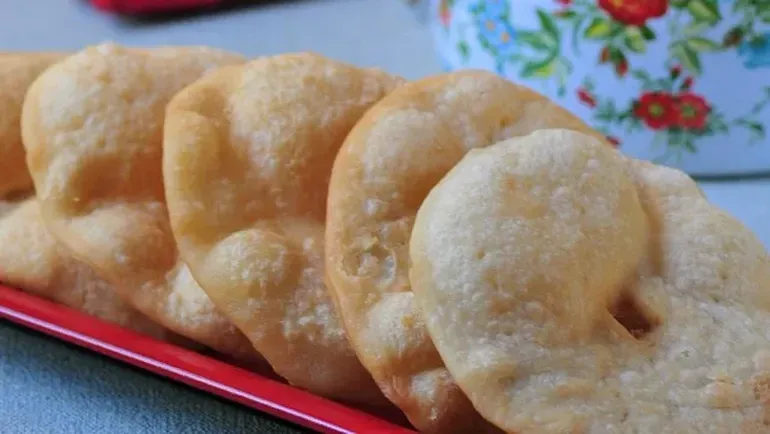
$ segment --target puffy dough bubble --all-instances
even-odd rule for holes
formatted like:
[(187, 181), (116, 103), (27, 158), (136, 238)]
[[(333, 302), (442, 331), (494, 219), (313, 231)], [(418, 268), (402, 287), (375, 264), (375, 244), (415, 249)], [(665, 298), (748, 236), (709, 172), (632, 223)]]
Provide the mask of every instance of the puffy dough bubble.
[[(421, 431), (443, 433), (481, 432), (490, 429), (448, 374), (426, 330), (414, 301), (408, 276), (408, 242), (416, 212), (429, 191), (470, 150), (487, 146), (505, 138), (524, 135), (541, 128), (566, 128), (581, 131), (602, 140), (602, 135), (592, 130), (577, 118), (537, 93), (490, 73), (478, 71), (462, 71), (426, 78), (403, 85), (374, 106), (351, 131), (335, 161), (330, 184), (326, 233), (326, 274), (349, 336), (362, 361), (391, 400), (403, 409), (413, 424)], [(425, 381), (429, 378), (443, 381)]]
[(55, 241), (45, 228), (37, 201), (31, 197), (0, 219), (0, 282), (78, 310), (106, 321), (112, 322), (153, 337), (191, 345), (149, 319), (118, 297), (113, 286), (101, 278), (87, 265), (75, 259)]
[(334, 158), (348, 132), (368, 108), (402, 81), (379, 70), (362, 69), (310, 53), (294, 53), (257, 59), (247, 64), (225, 68), (184, 89), (169, 105), (166, 118), (164, 174), (171, 221), (182, 254), (197, 280), (215, 303), (267, 359), (275, 371), (291, 383), (324, 396), (371, 405), (384, 406), (389, 404), (349, 344), (324, 281), (324, 232), (327, 188)]
[(163, 190), (162, 167), (162, 136), (165, 107), (174, 94), (197, 79), (222, 66), (244, 62), (242, 56), (207, 47), (161, 47), (149, 49), (127, 48), (111, 42), (82, 49), (50, 67), (36, 79), (27, 93), (22, 112), (22, 136), (43, 219), (52, 236), (77, 259), (87, 264), (112, 285), (126, 302), (158, 323), (177, 333), (248, 364), (260, 363), (261, 359), (245, 337), (217, 310), (192, 277), (179, 257), (170, 227)]
[(418, 212), (410, 243), (411, 281), (429, 331), (451, 374), (484, 416), (509, 433), (558, 433), (562, 432), (611, 433), (640, 432), (683, 433), (769, 432), (767, 380), (770, 376), (767, 302), (770, 291), (770, 259), (758, 239), (733, 219), (709, 204), (689, 177), (675, 170), (630, 160), (583, 134), (549, 129), (470, 153), (434, 188)]

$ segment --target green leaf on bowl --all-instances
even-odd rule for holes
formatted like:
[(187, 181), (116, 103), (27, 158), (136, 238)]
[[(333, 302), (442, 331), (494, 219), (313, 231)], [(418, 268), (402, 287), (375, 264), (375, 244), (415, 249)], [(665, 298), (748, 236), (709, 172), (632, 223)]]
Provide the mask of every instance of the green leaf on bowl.
[(681, 9), (687, 7), (687, 5), (690, 0), (672, 0), (671, 3), (671, 5), (672, 7)]
[(698, 52), (711, 52), (718, 51), (722, 48), (719, 43), (703, 37), (694, 37), (686, 40), (686, 43), (689, 47)]
[(754, 133), (762, 136), (763, 138), (765, 135), (765, 129), (764, 125), (760, 123), (755, 121), (745, 120), (738, 120), (737, 124), (744, 127), (748, 129)]
[(531, 61), (524, 63), (520, 74), (522, 78), (545, 78), (553, 75), (556, 69), (557, 63), (554, 58), (549, 58), (542, 61)]
[(603, 39), (608, 37), (612, 32), (612, 28), (610, 20), (598, 17), (592, 20), (592, 21), (586, 29), (584, 33), (584, 37), (591, 39)]
[(524, 31), (519, 31), (516, 35), (516, 39), (521, 43), (526, 45), (536, 50), (543, 51), (543, 50), (552, 51), (556, 49), (557, 47), (554, 40), (548, 35), (543, 33)]
[(608, 46), (608, 54), (609, 60), (612, 64), (616, 65), (623, 62), (627, 62), (626, 56), (624, 55), (623, 51), (618, 48), (614, 46)]
[(642, 53), (646, 51), (647, 45), (644, 37), (639, 27), (630, 26), (625, 29), (624, 42), (627, 47), (631, 50), (638, 53)]
[(727, 134), (729, 131), (729, 127), (724, 118), (724, 115), (717, 112), (711, 112), (708, 117), (707, 127), (711, 129), (715, 134)]
[(645, 40), (650, 41), (656, 40), (656, 36), (653, 30), (648, 27), (647, 25), (642, 25), (644, 26), (638, 27), (641, 32), (641, 33)]
[(675, 59), (679, 61), (685, 68), (694, 73), (699, 75), (702, 70), (701, 62), (697, 52), (691, 47), (685, 43), (681, 42), (677, 42), (671, 48), (671, 53)]
[(538, 9), (537, 13), (542, 29), (546, 31), (557, 43), (560, 38), (560, 32), (551, 15), (543, 10)]
[(721, 18), (718, 6), (716, 0), (692, 0), (687, 4), (687, 8), (691, 16), (698, 22), (703, 22), (711, 24), (718, 22)]
[(688, 138), (683, 141), (683, 147), (689, 152), (693, 154), (695, 154), (698, 152), (697, 148), (694, 143), (693, 139), (688, 137)]
[(457, 43), (457, 49), (460, 54), (462, 58), (463, 62), (467, 62), (470, 53), (470, 49), (468, 43), (464, 41), (461, 41)]
[(572, 43), (572, 47), (576, 54), (580, 55), (580, 39), (579, 34), (582, 27), (586, 19), (585, 17), (580, 17), (575, 20), (572, 28), (571, 37)]
[(701, 34), (712, 26), (708, 22), (703, 22), (693, 21), (684, 27), (684, 32), (683, 32), (685, 36), (696, 36)]

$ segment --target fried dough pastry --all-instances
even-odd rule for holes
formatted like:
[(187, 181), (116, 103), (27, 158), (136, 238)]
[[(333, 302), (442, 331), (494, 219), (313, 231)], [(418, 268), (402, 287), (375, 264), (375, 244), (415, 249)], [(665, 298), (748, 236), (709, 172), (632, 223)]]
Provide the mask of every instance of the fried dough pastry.
[(572, 131), (550, 130), (503, 142), (468, 154), (431, 192), (418, 212), (410, 242), (411, 284), (432, 338), (453, 377), (484, 416), (510, 433), (770, 433), (770, 259), (759, 240), (737, 221), (709, 204), (691, 179), (679, 171), (627, 159), (591, 137)]
[(196, 82), (177, 95), (167, 108), (164, 144), (164, 175), (170, 216), (180, 252), (201, 285), (221, 311), (244, 332), (277, 373), (295, 385), (328, 397), (374, 405), (388, 403), (350, 346), (326, 288), (323, 273), (323, 238), (327, 188), (333, 159), (348, 132), (368, 108), (402, 81), (377, 70), (364, 70), (309, 53), (296, 53), (258, 59), (244, 65), (227, 67)]
[(34, 192), (33, 184), (26, 166), (24, 148), (22, 144), (20, 121), (21, 117), (23, 101), (28, 88), (41, 72), (49, 66), (66, 55), (57, 53), (19, 53), (0, 52), (0, 157), (0, 213), (0, 217), (22, 202)]
[(41, 75), (30, 88), (23, 109), (22, 130), (28, 165), (33, 178), (45, 223), (54, 238), (116, 288), (120, 296), (141, 312), (174, 332), (241, 360), (257, 360), (258, 356), (245, 337), (215, 308), (179, 258), (171, 231), (164, 199), (162, 172), (162, 133), (165, 105), (177, 91), (219, 66), (244, 62), (240, 56), (205, 47), (130, 49), (110, 43), (87, 48), (54, 65)]
[(326, 276), (353, 346), (386, 395), (404, 411), (412, 423), (421, 431), (441, 433), (481, 432), (488, 427), (453, 381), (431, 341), (413, 298), (408, 277), (408, 243), (415, 214), (430, 189), (471, 149), (489, 145), (507, 137), (523, 135), (540, 128), (552, 127), (571, 128), (602, 137), (566, 111), (534, 92), (487, 72), (463, 71), (431, 77), (404, 85), (375, 105), (351, 132), (342, 147), (334, 164), (329, 189), (326, 234)]
[(36, 199), (31, 197), (0, 219), (0, 282), (22, 289), (30, 293), (56, 302), (96, 317), (131, 329), (146, 335), (161, 339), (174, 338), (164, 328), (153, 322), (126, 303), (116, 295), (113, 286), (98, 277), (90, 267), (76, 260), (57, 244), (45, 228)]

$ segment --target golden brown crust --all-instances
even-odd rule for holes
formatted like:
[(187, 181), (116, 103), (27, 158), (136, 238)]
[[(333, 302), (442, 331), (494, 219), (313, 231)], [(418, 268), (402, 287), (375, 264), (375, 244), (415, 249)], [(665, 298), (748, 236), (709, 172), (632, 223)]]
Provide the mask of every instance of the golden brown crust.
[(326, 236), (326, 267), (327, 279), (354, 347), (365, 365), (392, 401), (402, 408), (418, 429), (428, 432), (478, 432), (489, 428), (451, 379), (429, 337), (415, 303), (408, 278), (408, 241), (416, 211), (428, 192), (470, 149), (487, 146), (503, 138), (525, 134), (540, 128), (553, 127), (572, 128), (602, 137), (576, 118), (538, 94), (490, 73), (475, 71), (464, 71), (432, 77), (406, 84), (375, 105), (351, 132), (336, 159), (329, 188)]
[(96, 317), (159, 339), (174, 338), (167, 330), (152, 321), (131, 307), (116, 295), (114, 287), (97, 276), (91, 268), (69, 256), (65, 250), (59, 247), (44, 226), (37, 201), (33, 198), (27, 200), (13, 211), (0, 219), (0, 282), (16, 287), (33, 294), (54, 301)]
[(168, 106), (165, 129), (164, 172), (171, 221), (181, 252), (196, 278), (217, 306), (242, 330), (278, 373), (293, 384), (325, 396), (379, 406), (387, 402), (351, 348), (336, 315), (323, 280), (323, 233), (327, 186), (333, 160), (345, 136), (366, 109), (401, 81), (376, 70), (363, 70), (313, 54), (296, 53), (258, 59), (243, 65), (228, 67), (205, 77), (178, 94)]
[(61, 53), (27, 52), (0, 52), (0, 157), (0, 217), (25, 200), (33, 191), (33, 184), (26, 166), (24, 149), (21, 137), (21, 116), (23, 101), (28, 88), (39, 74), (52, 64), (66, 56)]
[(216, 68), (244, 61), (239, 55), (203, 47), (163, 47), (152, 49), (131, 49), (112, 44), (103, 44), (82, 50), (46, 70), (30, 87), (23, 109), (22, 131), (28, 162), (46, 225), (54, 237), (76, 257), (91, 266), (118, 289), (120, 295), (136, 308), (157, 322), (182, 335), (222, 352), (247, 360), (259, 359), (247, 339), (217, 311), (178, 257), (167, 216), (162, 181), (162, 130), (165, 105), (178, 90)]
[(761, 243), (743, 225), (708, 203), (692, 180), (679, 171), (628, 159), (596, 140), (573, 131), (547, 130), (470, 153), (433, 189), (419, 210), (410, 241), (411, 280), (431, 336), (452, 375), (484, 416), (510, 433), (631, 433), (770, 433), (767, 381), (770, 376), (770, 258)]

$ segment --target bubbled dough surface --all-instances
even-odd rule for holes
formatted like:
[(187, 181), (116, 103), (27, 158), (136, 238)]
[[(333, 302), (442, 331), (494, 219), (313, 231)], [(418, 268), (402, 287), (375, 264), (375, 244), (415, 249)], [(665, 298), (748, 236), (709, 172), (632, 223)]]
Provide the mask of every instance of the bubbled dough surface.
[(165, 105), (178, 90), (217, 67), (242, 62), (241, 56), (203, 47), (158, 48), (147, 50), (133, 49), (107, 43), (82, 50), (50, 68), (32, 85), (24, 105), (22, 129), (28, 164), (34, 180), (44, 219), (53, 236), (78, 258), (91, 266), (118, 289), (120, 295), (136, 308), (169, 329), (221, 352), (249, 360), (257, 357), (246, 338), (218, 312), (179, 258), (171, 232), (164, 200), (162, 177), (162, 130)]
[(26, 166), (24, 149), (21, 136), (21, 114), (24, 97), (28, 88), (38, 75), (50, 65), (64, 57), (64, 54), (50, 53), (0, 52), (0, 157), (0, 212), (0, 216), (14, 208), (33, 192), (33, 183)]
[[(430, 195), (419, 212), (411, 242), (412, 280), (431, 335), (454, 377), (485, 416), (509, 432), (678, 433), (770, 433), (768, 406), (770, 398), (770, 317), (767, 312), (770, 292), (770, 260), (759, 241), (737, 221), (708, 204), (692, 180), (678, 171), (629, 160), (575, 132), (541, 131), (523, 140), (511, 140), (468, 155)], [(659, 325), (643, 338), (635, 339), (610, 315), (611, 298), (620, 296), (626, 290)]]
[(18, 207), (0, 219), (0, 282), (18, 288), (104, 320), (126, 327), (147, 335), (161, 339), (169, 338), (169, 333), (165, 329), (151, 321), (118, 297), (113, 286), (97, 276), (90, 267), (72, 257), (58, 245), (45, 228), (37, 201), (33, 198), (25, 201)]
[(215, 303), (245, 333), (276, 371), (291, 383), (326, 396), (371, 404), (382, 404), (387, 402), (351, 349), (323, 280), (323, 236), (327, 187), (333, 160), (344, 138), (366, 109), (401, 81), (376, 70), (361, 70), (308, 52), (261, 58), (245, 65), (226, 68), (194, 84), (174, 98), (167, 111), (164, 170), (170, 214), (181, 252), (200, 283)]
[(396, 403), (420, 430), (436, 432), (477, 432), (487, 427), (448, 375), (428, 335), (413, 298), (408, 278), (408, 242), (415, 214), (428, 192), (469, 150), (489, 145), (503, 138), (525, 134), (539, 128), (552, 127), (571, 128), (595, 134), (579, 120), (534, 92), (487, 72), (469, 71), (441, 75), (406, 84), (378, 103), (350, 133), (336, 160), (330, 185), (326, 237), (327, 259), (327, 277), (355, 349), (388, 397)]

